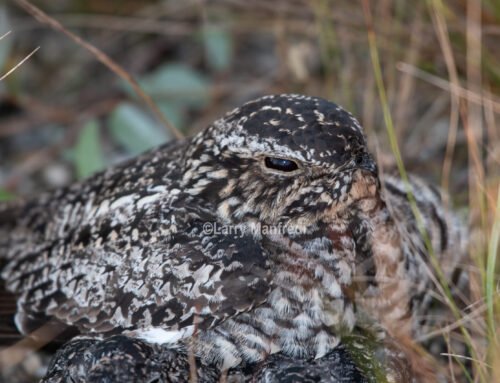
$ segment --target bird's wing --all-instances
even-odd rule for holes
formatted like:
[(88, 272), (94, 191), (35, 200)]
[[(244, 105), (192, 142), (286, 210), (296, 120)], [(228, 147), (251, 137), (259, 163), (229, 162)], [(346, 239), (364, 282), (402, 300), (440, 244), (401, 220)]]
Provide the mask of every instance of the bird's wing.
[(24, 333), (31, 331), (34, 324), (39, 325), (40, 317), (53, 318), (67, 325), (76, 326), (83, 333), (110, 333), (127, 329), (143, 329), (153, 327), (176, 330), (196, 323), (199, 328), (208, 327), (239, 312), (247, 310), (265, 301), (270, 289), (270, 272), (266, 252), (252, 236), (237, 232), (210, 232), (206, 226), (214, 223), (214, 218), (208, 209), (201, 208), (199, 202), (170, 195), (156, 199), (148, 197), (149, 204), (134, 202), (134, 211), (125, 213), (121, 210), (105, 211), (98, 219), (84, 222), (65, 237), (48, 241), (8, 263), (3, 274), (9, 289), (19, 295), (16, 322)]
[(30, 332), (49, 319), (63, 324), (77, 326), (81, 332), (108, 332), (152, 326), (167, 328), (181, 327), (192, 323), (194, 317), (201, 319), (199, 326), (208, 326), (239, 311), (247, 310), (265, 300), (269, 289), (270, 274), (264, 249), (252, 237), (235, 233), (209, 233), (203, 230), (203, 224), (216, 222), (212, 207), (183, 191), (180, 181), (184, 175), (179, 160), (187, 144), (181, 142), (145, 154), (131, 162), (98, 174), (83, 182), (23, 204), (12, 222), (0, 222), (0, 229), (8, 227), (8, 240), (0, 257), (5, 264), (1, 271), (7, 290), (17, 295), (17, 327), (24, 333)]

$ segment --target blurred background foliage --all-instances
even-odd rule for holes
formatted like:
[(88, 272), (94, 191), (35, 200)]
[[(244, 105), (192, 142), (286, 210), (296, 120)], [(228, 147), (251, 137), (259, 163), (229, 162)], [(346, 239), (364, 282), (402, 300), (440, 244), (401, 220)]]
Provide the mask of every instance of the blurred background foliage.
[[(69, 29), (108, 54), (134, 76), (172, 124), (186, 135), (192, 135), (235, 106), (254, 97), (267, 93), (296, 92), (320, 96), (333, 100), (352, 111), (364, 125), (373, 148), (379, 148), (380, 161), (391, 163), (369, 52), (366, 24), (360, 3), (347, 1), (311, 0), (274, 1), (132, 0), (109, 1), (47, 0), (34, 3)], [(41, 49), (0, 83), (0, 198), (32, 194), (65, 184), (171, 139), (173, 135), (156, 120), (127, 84), (63, 34), (41, 24), (12, 1), (0, 4), (0, 35), (12, 31), (0, 41), (0, 73), (5, 73), (37, 46)], [(437, 87), (432, 81), (449, 81), (446, 61), (438, 39), (431, 2), (408, 2), (399, 0), (385, 0), (371, 4), (385, 83), (399, 141), (408, 168), (439, 183), (450, 123), (450, 92)], [(500, 2), (493, 0), (482, 2), (481, 26), (481, 86), (494, 95), (500, 88)], [(459, 78), (465, 82), (467, 77), (467, 4), (465, 0), (439, 3), (449, 31), (449, 41)], [(466, 136), (459, 128), (454, 158), (451, 187), (457, 198), (466, 201), (467, 167)], [(498, 164), (498, 131), (483, 147)], [(401, 62), (413, 71), (421, 70), (432, 76), (430, 82), (401, 69)]]
[[(500, 0), (434, 0), (418, 1), (394, 0), (366, 1), (373, 21), (373, 31), (368, 24), (361, 2), (324, 0), (38, 0), (33, 3), (89, 43), (105, 52), (132, 75), (171, 123), (187, 137), (196, 133), (226, 112), (248, 100), (269, 93), (295, 92), (324, 97), (348, 108), (361, 122), (380, 164), (391, 167), (395, 163), (389, 140), (397, 138), (407, 169), (449, 189), (454, 204), (468, 213), (472, 236), (471, 249), (477, 274), (475, 308), (487, 303), (489, 319), (487, 328), (479, 321), (479, 355), (494, 361), (499, 349), (484, 347), (483, 339), (495, 339), (494, 312), (498, 312), (497, 255), (500, 232), (500, 200), (496, 198), (500, 177)], [(14, 1), (0, 2), (0, 77), (21, 62), (34, 48), (41, 48), (0, 83), (0, 200), (36, 195), (46, 190), (65, 185), (174, 138), (172, 133), (158, 121), (129, 85), (82, 47), (33, 18)], [(368, 36), (374, 32), (388, 103), (381, 103)], [(394, 138), (386, 132), (383, 109), (389, 108), (394, 122)], [(479, 370), (488, 364), (478, 361)]]

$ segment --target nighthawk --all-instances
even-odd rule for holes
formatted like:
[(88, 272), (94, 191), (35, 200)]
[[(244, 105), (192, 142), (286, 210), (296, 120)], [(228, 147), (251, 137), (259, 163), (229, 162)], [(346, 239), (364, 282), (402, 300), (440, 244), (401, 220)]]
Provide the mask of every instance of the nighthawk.
[[(378, 320), (393, 336), (413, 334), (422, 325), (421, 317), (431, 301), (426, 292), (431, 285), (429, 254), (407, 199), (407, 185), (395, 176), (378, 174), (376, 163), (368, 151), (362, 128), (352, 115), (340, 107), (323, 99), (298, 95), (265, 96), (237, 108), (190, 139), (170, 143), (74, 185), (0, 208), (0, 252), (6, 291), (16, 299), (15, 326), (24, 335), (48, 323), (62, 330), (102, 339), (119, 334), (152, 344), (172, 345), (192, 351), (203, 363), (227, 370), (243, 363), (263, 361), (275, 352), (294, 358), (319, 358), (336, 349), (343, 335), (355, 328), (360, 311)], [(463, 254), (463, 234), (452, 216), (443, 209), (438, 192), (417, 178), (409, 180), (434, 252), (449, 277)]]

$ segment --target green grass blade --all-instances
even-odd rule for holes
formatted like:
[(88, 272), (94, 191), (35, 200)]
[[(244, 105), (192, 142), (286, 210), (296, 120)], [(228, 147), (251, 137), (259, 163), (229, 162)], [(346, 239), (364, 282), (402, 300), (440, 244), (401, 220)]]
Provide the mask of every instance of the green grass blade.
[(496, 293), (495, 288), (496, 264), (500, 239), (500, 186), (497, 192), (496, 212), (488, 247), (488, 252), (486, 270), (486, 295), (487, 311), (488, 325), (490, 334), (489, 339), (494, 341), (496, 344), (496, 334), (495, 327), (496, 329), (495, 314), (495, 297)]

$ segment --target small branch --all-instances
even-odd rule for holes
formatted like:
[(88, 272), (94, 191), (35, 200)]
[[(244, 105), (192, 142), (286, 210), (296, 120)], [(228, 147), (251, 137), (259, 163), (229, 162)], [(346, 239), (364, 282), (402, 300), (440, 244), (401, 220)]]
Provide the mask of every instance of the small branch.
[(26, 0), (15, 0), (19, 6), (34, 17), (39, 21), (62, 33), (79, 45), (87, 50), (112, 71), (131, 85), (134, 90), (150, 109), (159, 121), (172, 132), (175, 137), (179, 139), (183, 138), (183, 134), (169, 122), (161, 112), (150, 96), (145, 93), (135, 79), (122, 67), (101, 50), (87, 42), (80, 37), (68, 30), (60, 23)]

